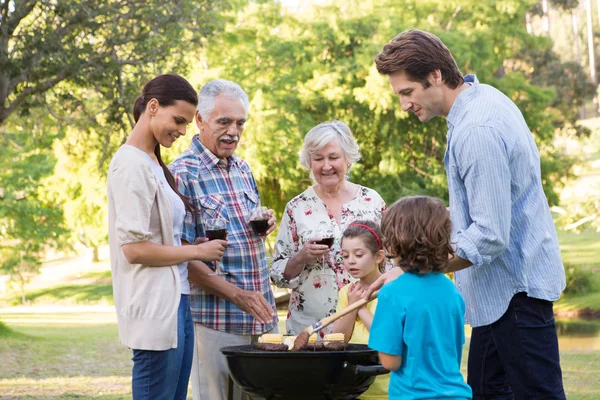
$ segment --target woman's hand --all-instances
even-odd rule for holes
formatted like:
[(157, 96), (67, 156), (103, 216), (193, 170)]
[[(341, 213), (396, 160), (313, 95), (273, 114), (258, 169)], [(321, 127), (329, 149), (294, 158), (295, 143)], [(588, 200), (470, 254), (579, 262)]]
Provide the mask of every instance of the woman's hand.
[(357, 281), (350, 286), (348, 293), (348, 305), (350, 305), (360, 300), (361, 300), (362, 297), (365, 291)]
[(225, 240), (212, 240), (210, 241), (206, 238), (199, 238), (195, 240), (194, 245), (197, 250), (197, 255), (196, 259), (202, 261), (220, 261), (224, 253), (225, 248), (229, 243)]
[(311, 238), (308, 242), (306, 242), (303, 246), (300, 252), (305, 264), (308, 264), (318, 260), (323, 256), (329, 252), (330, 248), (326, 245), (316, 244), (317, 240), (318, 241), (322, 239), (319, 237), (315, 238)]

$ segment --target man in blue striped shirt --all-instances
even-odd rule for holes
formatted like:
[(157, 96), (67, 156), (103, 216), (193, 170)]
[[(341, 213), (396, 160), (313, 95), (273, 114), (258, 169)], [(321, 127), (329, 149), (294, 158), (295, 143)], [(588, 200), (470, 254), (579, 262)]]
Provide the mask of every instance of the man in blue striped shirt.
[[(457, 256), (450, 261), (448, 272), (455, 271), (455, 282), (466, 302), (466, 320), (473, 327), (468, 362), (468, 384), (472, 387), (474, 399), (565, 399), (552, 306), (565, 287), (565, 276), (555, 229), (541, 183), (540, 156), (530, 130), (517, 106), (505, 95), (493, 87), (479, 83), (474, 75), (462, 76), (449, 50), (434, 34), (411, 29), (394, 38), (375, 59), (378, 71), (388, 77), (404, 111), (411, 111), (424, 123), (437, 116), (447, 117), (447, 147), (444, 161), (448, 180), (450, 211)], [(400, 273), (394, 271), (382, 281), (392, 279)]]

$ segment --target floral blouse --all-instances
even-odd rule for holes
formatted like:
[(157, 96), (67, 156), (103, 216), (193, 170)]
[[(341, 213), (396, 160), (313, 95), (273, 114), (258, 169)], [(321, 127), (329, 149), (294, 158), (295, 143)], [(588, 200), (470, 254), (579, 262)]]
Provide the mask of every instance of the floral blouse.
[[(292, 288), (286, 325), (287, 333), (291, 335), (297, 335), (306, 327), (334, 313), (336, 309), (339, 289), (354, 280), (343, 267), (340, 242), (344, 230), (352, 222), (359, 219), (373, 220), (379, 223), (386, 206), (380, 195), (374, 190), (360, 186), (356, 196), (342, 207), (341, 219), (339, 224), (332, 213), (311, 187), (290, 201), (286, 207), (275, 246), (275, 256), (270, 273), (271, 279), (276, 286)], [(288, 281), (283, 276), (288, 260), (300, 250), (305, 242), (316, 236), (316, 232), (322, 222), (330, 224), (334, 232), (334, 244), (324, 258), (304, 266), (299, 276)], [(333, 324), (320, 331), (321, 337), (331, 332)]]

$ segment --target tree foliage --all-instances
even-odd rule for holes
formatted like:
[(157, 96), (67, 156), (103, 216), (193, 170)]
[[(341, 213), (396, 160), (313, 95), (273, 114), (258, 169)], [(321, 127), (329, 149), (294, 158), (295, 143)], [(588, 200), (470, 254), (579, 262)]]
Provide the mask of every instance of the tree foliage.
[[(591, 91), (577, 70), (560, 62), (550, 51), (551, 41), (526, 34), (524, 16), (533, 2), (511, 1), (393, 1), (332, 2), (304, 10), (302, 15), (292, 15), (273, 3), (248, 4), (235, 23), (226, 25), (225, 30), (209, 43), (203, 54), (210, 68), (204, 72), (207, 77), (218, 75), (237, 81), (251, 94), (253, 109), (241, 147), (243, 155), (252, 163), (264, 196), (275, 209), (282, 210), (285, 202), (309, 185), (308, 172), (298, 167), (298, 155), (305, 132), (318, 123), (336, 118), (348, 123), (361, 145), (362, 161), (352, 169), (352, 180), (377, 189), (388, 202), (403, 195), (419, 193), (447, 198), (447, 191), (443, 160), (447, 128), (444, 120), (439, 117), (424, 125), (415, 117), (402, 112), (385, 78), (378, 75), (372, 59), (391, 38), (408, 28), (419, 28), (435, 32), (451, 49), (463, 73), (476, 73), (480, 81), (497, 87), (514, 100), (521, 109), (541, 150), (544, 188), (551, 204), (558, 202), (557, 192), (574, 162), (553, 147), (553, 141), (562, 129), (576, 129), (573, 116), (578, 105)], [(551, 70), (533, 52), (546, 55), (555, 64)], [(545, 77), (561, 79), (543, 81)]]
[(175, 0), (171, 2), (127, 0), (14, 1), (0, 0), (0, 162), (7, 167), (0, 171), (0, 237), (1, 241), (0, 266), (6, 272), (17, 275), (27, 271), (36, 272), (46, 246), (55, 246), (73, 237), (94, 249), (106, 241), (105, 215), (106, 211), (105, 178), (106, 161), (124, 140), (133, 125), (130, 109), (144, 82), (160, 73), (171, 72), (186, 74), (191, 55), (204, 44), (205, 39), (224, 22), (221, 13), (237, 4), (236, 0), (215, 2), (207, 0)]

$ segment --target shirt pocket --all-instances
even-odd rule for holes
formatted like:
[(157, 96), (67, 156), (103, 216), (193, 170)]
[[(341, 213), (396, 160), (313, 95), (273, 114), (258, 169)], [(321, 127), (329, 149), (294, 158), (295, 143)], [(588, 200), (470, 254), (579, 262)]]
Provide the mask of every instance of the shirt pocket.
[(227, 209), (224, 201), (221, 195), (209, 195), (198, 198), (201, 205), (202, 217), (203, 219), (214, 218), (223, 218), (227, 219)]
[(246, 212), (248, 213), (253, 210), (258, 206), (260, 205), (260, 200), (258, 194), (251, 190), (245, 190), (244, 193), (246, 201)]

